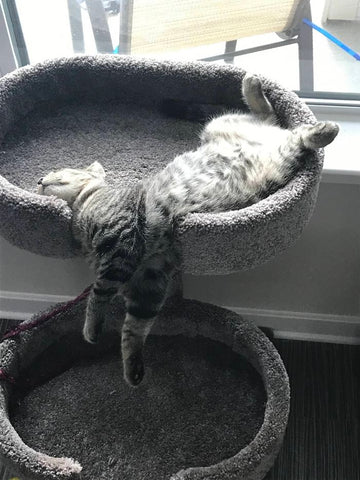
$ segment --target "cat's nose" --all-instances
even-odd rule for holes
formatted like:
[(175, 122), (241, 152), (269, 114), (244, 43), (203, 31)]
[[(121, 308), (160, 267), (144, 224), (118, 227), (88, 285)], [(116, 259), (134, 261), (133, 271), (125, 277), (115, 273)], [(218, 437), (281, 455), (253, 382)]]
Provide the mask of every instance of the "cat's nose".
[(42, 176), (38, 181), (37, 184), (40, 185), (42, 184), (43, 178)]

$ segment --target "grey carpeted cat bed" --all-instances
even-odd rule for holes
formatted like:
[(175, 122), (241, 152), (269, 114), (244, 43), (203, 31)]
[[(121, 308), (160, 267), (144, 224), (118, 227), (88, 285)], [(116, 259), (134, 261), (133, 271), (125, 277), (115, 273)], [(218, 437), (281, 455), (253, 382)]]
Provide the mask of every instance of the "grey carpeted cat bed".
[(276, 349), (259, 329), (231, 312), (206, 304), (174, 297), (166, 305), (145, 347), (146, 376), (138, 388), (131, 388), (123, 381), (118, 351), (119, 337), (112, 326), (114, 318), (124, 313), (120, 301), (107, 306), (107, 329), (99, 344), (93, 347), (81, 339), (86, 293), (81, 298), (37, 316), (6, 335), (0, 346), (0, 456), (8, 467), (23, 480), (77, 479), (94, 480), (261, 480), (271, 467), (280, 447), (286, 426), (289, 407), (289, 389), (287, 375)]
[[(0, 233), (13, 244), (39, 254), (58, 257), (69, 257), (77, 254), (70, 235), (71, 211), (63, 201), (39, 196), (35, 193), (37, 179), (50, 171), (66, 166), (83, 167), (98, 159), (105, 165), (108, 180), (115, 183), (130, 183), (160, 169), (177, 154), (196, 147), (198, 126), (190, 121), (168, 118), (161, 112), (162, 100), (171, 99), (215, 104), (242, 109), (241, 86), (244, 71), (235, 67), (198, 63), (183, 64), (104, 55), (92, 57), (82, 56), (48, 62), (40, 65), (27, 67), (0, 79), (0, 142)], [(216, 214), (189, 214), (179, 226), (178, 234), (183, 247), (184, 260), (183, 271), (191, 273), (227, 273), (261, 264), (290, 245), (301, 233), (311, 214), (316, 199), (323, 156), (322, 151), (309, 154), (302, 170), (287, 186), (259, 203), (242, 210)], [(314, 123), (315, 119), (307, 106), (300, 101), (297, 96), (272, 82), (264, 80), (265, 90), (284, 126), (293, 127), (302, 123)]]
[[(44, 480), (82, 477), (86, 480), (169, 480), (261, 480), (272, 465), (282, 442), (289, 409), (289, 387), (287, 375), (275, 348), (257, 328), (233, 313), (205, 304), (184, 300), (178, 295), (165, 309), (145, 350), (146, 376), (139, 388), (131, 389), (122, 381), (120, 356), (113, 349), (119, 342), (108, 324), (109, 331), (98, 347), (86, 345), (80, 337), (85, 298), (37, 317), (0, 343), (0, 452), (3, 460), (25, 480)], [(245, 72), (235, 67), (196, 63), (180, 64), (111, 56), (85, 57), (81, 56), (24, 68), (0, 80), (0, 215), (0, 233), (13, 244), (39, 254), (58, 257), (78, 255), (70, 235), (71, 211), (63, 201), (36, 195), (36, 180), (50, 171), (65, 166), (82, 167), (100, 159), (106, 168), (108, 180), (116, 184), (131, 183), (160, 169), (177, 154), (196, 147), (198, 126), (190, 121), (166, 117), (162, 112), (163, 101), (168, 99), (207, 103), (242, 109), (241, 82)], [(217, 214), (191, 214), (179, 223), (177, 233), (183, 247), (184, 271), (194, 273), (227, 273), (261, 264), (287, 247), (298, 238), (309, 218), (315, 204), (324, 152), (308, 154), (301, 170), (288, 185), (262, 201), (245, 209)], [(302, 123), (315, 123), (312, 113), (295, 95), (276, 84), (264, 79), (265, 90), (284, 126), (294, 127)], [(109, 320), (122, 307), (109, 305)], [(66, 457), (76, 458), (83, 466), (81, 475), (79, 464)]]

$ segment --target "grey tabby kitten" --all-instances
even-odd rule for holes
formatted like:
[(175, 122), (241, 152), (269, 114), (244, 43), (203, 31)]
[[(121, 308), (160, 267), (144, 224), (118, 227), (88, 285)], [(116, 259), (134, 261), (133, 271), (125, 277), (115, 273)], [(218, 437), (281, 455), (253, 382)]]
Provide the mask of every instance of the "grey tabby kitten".
[(328, 122), (300, 126), (292, 131), (280, 128), (273, 109), (263, 92), (260, 80), (255, 76), (246, 76), (243, 82), (243, 96), (251, 112), (221, 115), (206, 124), (201, 134), (201, 143), (198, 149), (178, 156), (156, 175), (138, 183), (135, 187), (124, 189), (111, 188), (104, 182), (105, 172), (97, 161), (84, 170), (66, 169), (51, 173), (39, 180), (39, 194), (54, 195), (67, 201), (73, 212), (73, 233), (96, 274), (96, 280), (89, 296), (83, 332), (86, 341), (93, 343), (97, 341), (104, 321), (104, 305), (118, 292), (125, 298), (126, 314), (122, 329), (121, 345), (125, 380), (134, 386), (140, 383), (144, 374), (142, 351), (145, 340), (164, 301), (171, 276), (180, 263), (180, 255), (174, 241), (173, 229), (175, 220), (191, 212), (217, 212), (245, 207), (259, 201), (287, 183), (300, 166), (304, 153), (309, 149), (317, 149), (330, 143), (338, 134), (338, 125)]

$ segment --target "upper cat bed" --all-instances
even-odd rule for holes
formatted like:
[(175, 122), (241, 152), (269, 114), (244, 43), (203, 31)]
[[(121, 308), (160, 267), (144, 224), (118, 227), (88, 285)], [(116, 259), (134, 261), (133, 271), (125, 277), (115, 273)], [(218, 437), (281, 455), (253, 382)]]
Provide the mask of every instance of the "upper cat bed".
[[(130, 183), (158, 171), (178, 154), (196, 147), (198, 126), (191, 121), (166, 117), (161, 110), (163, 100), (170, 99), (222, 105), (231, 108), (246, 109), (241, 97), (241, 84), (245, 71), (232, 66), (197, 63), (179, 63), (100, 55), (61, 59), (23, 68), (0, 79), (0, 190), (0, 234), (16, 246), (47, 256), (68, 257), (78, 254), (70, 234), (71, 212), (63, 200), (40, 196), (36, 192), (36, 180), (50, 171), (65, 167), (85, 167), (97, 159), (105, 166), (109, 183)], [(312, 212), (316, 198), (324, 154), (309, 152), (302, 170), (285, 187), (258, 203), (242, 210), (213, 214), (191, 214), (179, 223), (177, 232), (183, 247), (183, 271), (191, 273), (228, 273), (261, 264), (290, 245), (300, 235)], [(292, 128), (302, 123), (314, 123), (315, 119), (306, 105), (295, 95), (273, 82), (263, 80), (264, 91), (273, 105), (282, 125)]]
[(85, 294), (79, 299), (59, 306), (24, 323), (6, 335), (0, 345), (0, 457), (11, 473), (24, 480), (246, 480), (261, 480), (272, 466), (281, 445), (287, 422), (290, 401), (288, 378), (283, 364), (274, 346), (256, 326), (232, 312), (200, 302), (173, 298), (162, 311), (145, 346), (146, 376), (138, 388), (130, 388), (122, 378), (122, 366), (118, 349), (120, 340), (113, 320), (124, 315), (120, 301), (104, 306), (105, 332), (97, 345), (88, 345), (81, 336), (85, 305)]

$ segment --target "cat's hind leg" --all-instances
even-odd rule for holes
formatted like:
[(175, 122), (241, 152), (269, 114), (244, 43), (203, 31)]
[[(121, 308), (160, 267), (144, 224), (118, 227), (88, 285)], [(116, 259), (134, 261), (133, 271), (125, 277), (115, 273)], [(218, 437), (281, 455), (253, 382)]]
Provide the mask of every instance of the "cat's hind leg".
[(167, 289), (171, 276), (172, 268), (166, 259), (153, 258), (140, 267), (126, 288), (125, 298), (127, 311), (122, 329), (121, 341), (121, 345), (124, 373), (125, 380), (132, 386), (137, 386), (141, 381), (144, 375), (143, 352), (143, 347), (146, 339), (166, 297)]
[(143, 380), (145, 369), (143, 359), (143, 346), (155, 320), (156, 316), (149, 318), (142, 318), (136, 315), (132, 315), (127, 311), (121, 333), (121, 346), (123, 365), (124, 377), (127, 383), (132, 386), (136, 386)]
[(257, 75), (246, 74), (243, 80), (242, 87), (242, 91), (244, 99), (250, 110), (254, 114), (261, 117), (262, 120), (266, 121), (267, 120), (276, 123), (276, 116), (272, 106), (266, 97), (263, 91), (262, 85), (260, 80)]

